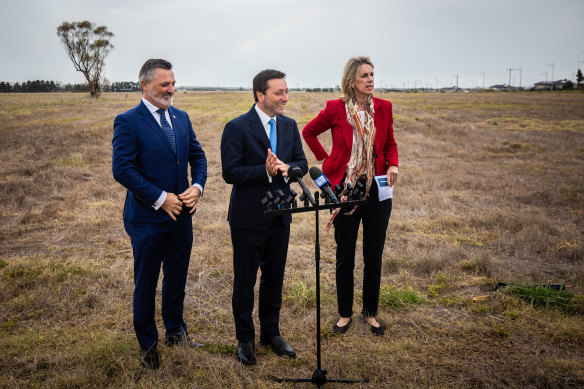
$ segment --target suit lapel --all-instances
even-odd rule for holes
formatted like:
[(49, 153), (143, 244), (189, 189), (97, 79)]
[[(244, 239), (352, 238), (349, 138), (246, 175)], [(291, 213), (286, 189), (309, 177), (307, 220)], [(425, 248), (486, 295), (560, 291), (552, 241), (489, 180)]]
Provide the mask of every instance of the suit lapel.
[(345, 103), (342, 103), (342, 111), (341, 111), (345, 118), (345, 119), (340, 122), (346, 124), (342, 126), (342, 134), (346, 144), (349, 151), (349, 153), (351, 153), (353, 142), (353, 129), (351, 125), (349, 123), (346, 118), (347, 113)]
[[(164, 144), (166, 144), (170, 153), (173, 153), (172, 148), (168, 139), (162, 130), (160, 126), (156, 120), (143, 102), (141, 102), (139, 106), (139, 111), (144, 121), (156, 136), (160, 138)], [(174, 127), (175, 122), (173, 122)], [(177, 138), (175, 135), (175, 139)]]
[(286, 138), (290, 132), (286, 131), (285, 121), (281, 119), (281, 115), (277, 115), (278, 118), (276, 122), (277, 123), (276, 127), (277, 139), (277, 149), (279, 153), (283, 151), (285, 147), (286, 142), (289, 142)]
[(259, 116), (255, 110), (255, 104), (250, 110), (247, 115), (250, 122), (251, 135), (255, 136), (266, 148), (266, 149), (271, 147), (269, 139), (267, 135), (264, 127), (259, 117)]

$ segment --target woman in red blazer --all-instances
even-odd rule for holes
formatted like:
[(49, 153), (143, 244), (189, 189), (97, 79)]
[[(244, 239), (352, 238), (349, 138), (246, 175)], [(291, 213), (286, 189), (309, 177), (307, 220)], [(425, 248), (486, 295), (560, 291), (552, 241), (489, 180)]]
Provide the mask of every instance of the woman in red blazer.
[[(353, 187), (358, 182), (364, 183), (369, 203), (354, 209), (335, 209), (330, 218), (335, 229), (336, 251), (336, 276), (338, 311), (340, 318), (333, 328), (336, 333), (345, 333), (352, 322), (353, 289), (356, 241), (360, 223), (363, 223), (363, 249), (364, 265), (362, 317), (375, 335), (384, 335), (385, 327), (375, 319), (378, 308), (383, 248), (392, 205), (391, 198), (380, 201), (378, 186), (375, 176), (386, 176), (388, 186), (393, 186), (398, 176), (398, 153), (393, 131), (392, 107), (391, 102), (373, 97), (374, 85), (373, 65), (369, 57), (356, 57), (350, 59), (345, 67), (341, 84), (342, 94), (341, 99), (328, 101), (324, 110), (304, 127), (302, 134), (307, 144), (318, 160), (323, 161), (322, 170), (333, 186), (339, 184), (344, 188), (349, 182)], [(330, 154), (324, 149), (317, 136), (330, 129), (333, 143)]]

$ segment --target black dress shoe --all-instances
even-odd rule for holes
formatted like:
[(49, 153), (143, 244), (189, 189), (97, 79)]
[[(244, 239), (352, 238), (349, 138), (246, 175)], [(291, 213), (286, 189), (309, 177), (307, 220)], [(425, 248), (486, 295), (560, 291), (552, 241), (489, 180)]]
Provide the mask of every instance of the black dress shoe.
[(237, 350), (237, 356), (240, 362), (245, 365), (255, 365), (256, 363), (255, 350), (255, 346), (254, 342), (239, 342)]
[(349, 322), (344, 326), (339, 326), (336, 324), (334, 325), (333, 330), (335, 333), (340, 334), (347, 332), (348, 328), (349, 328), (352, 322), (352, 318), (350, 318)]
[(385, 330), (385, 326), (380, 322), (378, 327), (376, 327), (366, 322), (366, 319), (365, 321), (368, 326), (369, 326), (370, 332), (374, 334), (379, 336), (384, 335)]
[(268, 345), (279, 355), (283, 355), (287, 356), (291, 358), (296, 358), (296, 354), (292, 347), (280, 336), (273, 336), (275, 337), (265, 338), (264, 337), (260, 338), (260, 342), (264, 345)]
[(186, 336), (179, 336), (176, 335), (172, 336), (166, 336), (165, 339), (165, 344), (170, 347), (183, 344), (189, 347), (194, 348), (202, 347), (205, 345), (202, 343), (196, 342), (190, 339), (190, 337)]
[(147, 369), (154, 370), (158, 369), (160, 364), (159, 357), (156, 347), (153, 347), (147, 350), (141, 349), (140, 352), (140, 364)]

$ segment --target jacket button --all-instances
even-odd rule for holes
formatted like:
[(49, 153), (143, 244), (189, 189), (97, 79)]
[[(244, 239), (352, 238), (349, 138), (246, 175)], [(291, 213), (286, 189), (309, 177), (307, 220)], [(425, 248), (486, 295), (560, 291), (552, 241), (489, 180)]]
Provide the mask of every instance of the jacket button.
[(180, 165), (180, 163), (177, 159), (176, 163), (177, 161), (177, 165)]

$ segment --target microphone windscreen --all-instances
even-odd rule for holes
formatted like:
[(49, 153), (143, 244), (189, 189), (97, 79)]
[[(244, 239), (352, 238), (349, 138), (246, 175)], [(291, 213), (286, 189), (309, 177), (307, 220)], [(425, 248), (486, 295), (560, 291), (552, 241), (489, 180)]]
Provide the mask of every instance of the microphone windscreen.
[(295, 167), (290, 168), (288, 172), (288, 176), (293, 179), (302, 177), (303, 175), (301, 168), (297, 166), (293, 166)]
[(315, 180), (323, 174), (322, 170), (317, 167), (311, 167), (309, 170), (310, 175), (313, 180)]

